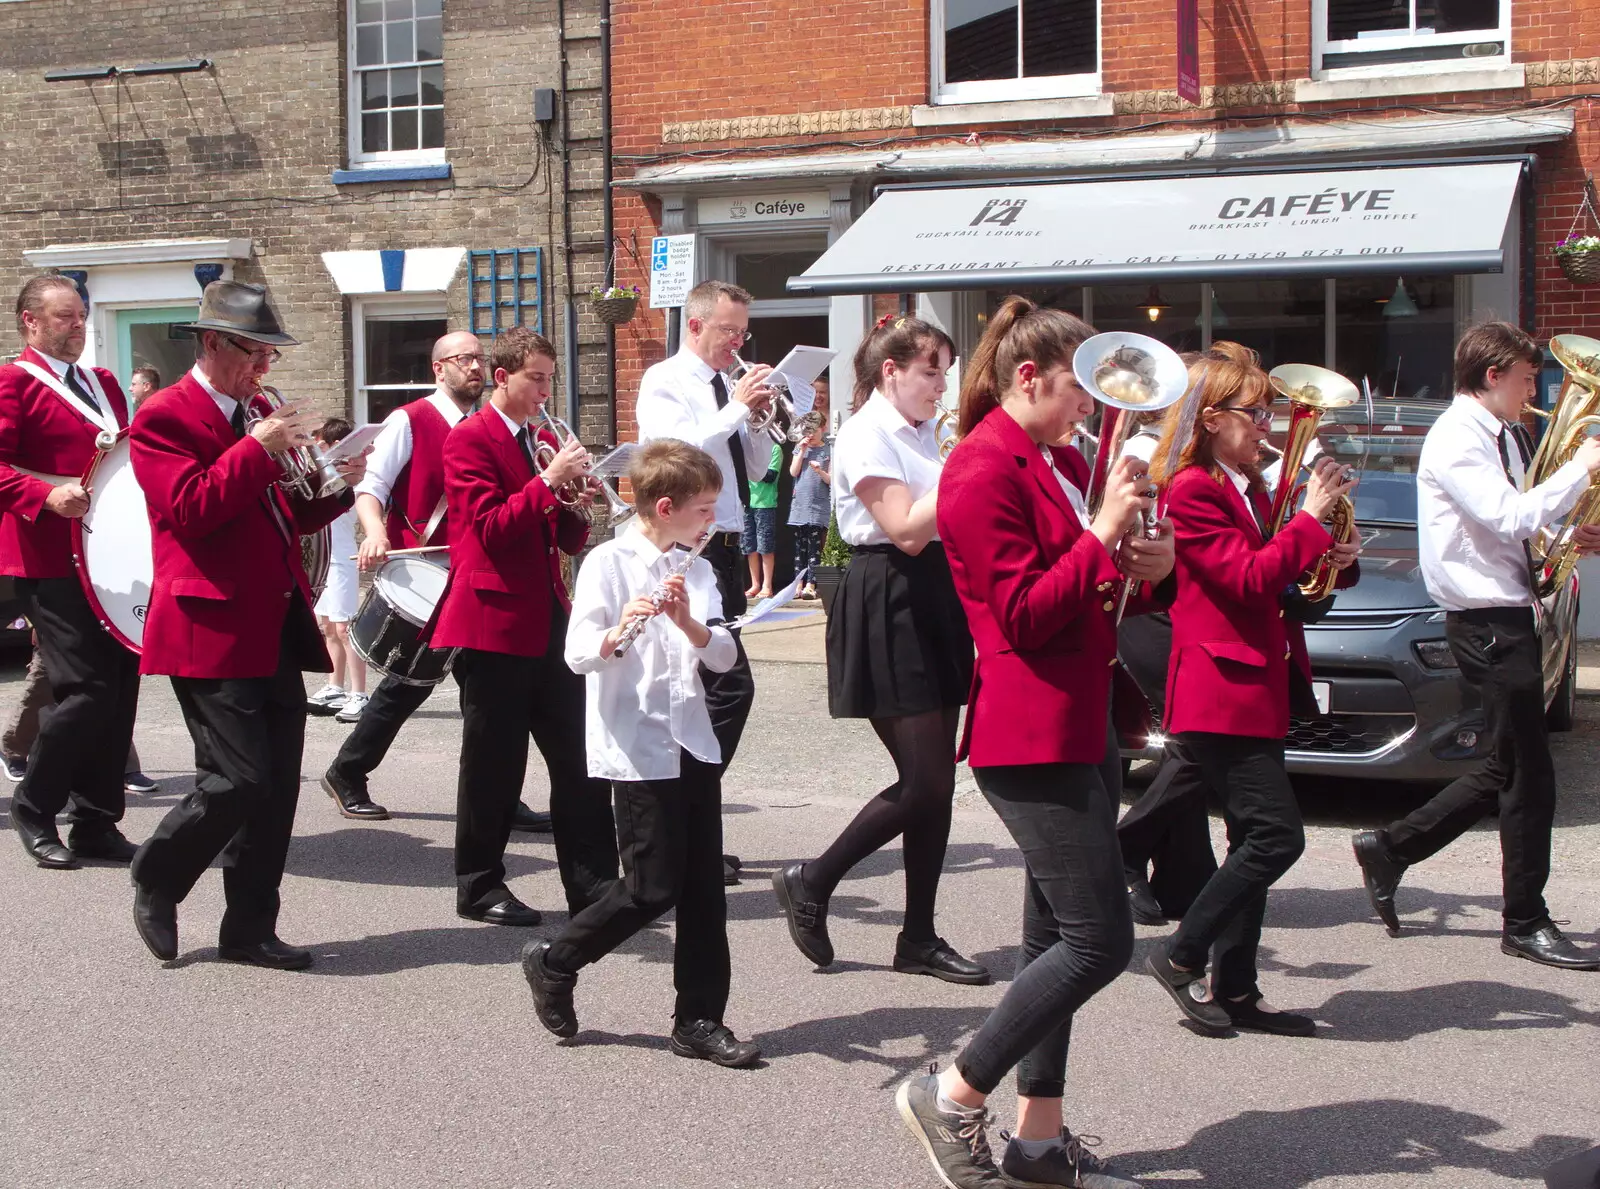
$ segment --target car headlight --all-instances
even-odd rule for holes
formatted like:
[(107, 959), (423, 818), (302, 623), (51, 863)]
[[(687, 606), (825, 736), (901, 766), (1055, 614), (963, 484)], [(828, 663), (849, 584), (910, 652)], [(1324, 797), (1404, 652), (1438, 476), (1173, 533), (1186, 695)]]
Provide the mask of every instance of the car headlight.
[(1432, 670), (1454, 669), (1458, 667), (1447, 640), (1424, 640), (1414, 642), (1413, 648), (1421, 664), (1426, 668)]

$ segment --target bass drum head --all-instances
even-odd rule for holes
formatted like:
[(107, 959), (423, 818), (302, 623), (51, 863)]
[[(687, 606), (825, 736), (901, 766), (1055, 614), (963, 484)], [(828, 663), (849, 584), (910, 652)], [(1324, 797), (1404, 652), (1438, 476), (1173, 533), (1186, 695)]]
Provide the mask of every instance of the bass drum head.
[(87, 597), (102, 625), (120, 642), (136, 653), (140, 651), (153, 580), (152, 538), (145, 497), (133, 474), (128, 437), (123, 433), (109, 452), (99, 455), (84, 478), (85, 487), (90, 491), (90, 506), (85, 516), (72, 522), (74, 556)]
[(400, 615), (418, 629), (426, 625), (443, 596), (448, 578), (448, 555), (443, 553), (388, 558), (380, 568), (374, 580), (384, 599)]

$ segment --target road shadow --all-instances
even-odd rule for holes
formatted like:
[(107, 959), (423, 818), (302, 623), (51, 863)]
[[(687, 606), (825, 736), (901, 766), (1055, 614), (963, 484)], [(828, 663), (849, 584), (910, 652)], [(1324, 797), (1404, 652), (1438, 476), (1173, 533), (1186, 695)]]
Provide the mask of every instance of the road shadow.
[[(1402, 882), (1395, 897), (1403, 934), (1500, 937), (1500, 916), (1503, 900), (1498, 891), (1470, 895), (1437, 891), (1422, 884)], [(1357, 882), (1346, 888), (1291, 887), (1271, 889), (1265, 923), (1268, 929), (1327, 929), (1353, 923), (1370, 922), (1375, 930), (1382, 929), (1359, 880), (1359, 872), (1352, 863)], [(1468, 923), (1486, 917), (1492, 922), (1487, 928)], [(1495, 882), (1492, 871), (1485, 876), (1492, 887)]]
[(1350, 1042), (1393, 1043), (1440, 1031), (1495, 1032), (1560, 1029), (1581, 1026), (1600, 1028), (1600, 1012), (1588, 1010), (1568, 996), (1541, 989), (1483, 980), (1468, 980), (1401, 991), (1354, 990), (1340, 991), (1310, 1012), (1319, 1023), (1319, 1037)]
[(888, 1088), (953, 1051), (985, 1021), (992, 1008), (976, 1004), (971, 1007), (885, 1007), (857, 1014), (803, 1021), (753, 1037), (767, 1059), (776, 1062), (786, 1058), (814, 1053), (845, 1064), (871, 1064), (884, 1069), (880, 1088)]
[(1482, 1172), (1508, 1179), (1535, 1179), (1552, 1162), (1593, 1144), (1592, 1138), (1543, 1134), (1522, 1148), (1506, 1149), (1478, 1141), (1504, 1132), (1502, 1124), (1485, 1116), (1437, 1105), (1389, 1098), (1334, 1103), (1283, 1111), (1249, 1111), (1199, 1130), (1183, 1146), (1115, 1154), (1116, 1167), (1129, 1176), (1157, 1176), (1216, 1189), (1297, 1189), (1314, 1184), (1346, 1183), (1346, 1179), (1388, 1176), (1405, 1185), (1449, 1169)]
[(315, 960), (307, 974), (328, 977), (362, 977), (386, 975), (433, 966), (449, 965), (514, 967), (518, 963), (522, 946), (540, 934), (536, 929), (516, 929), (465, 923), (460, 926), (413, 929), (309, 945)]
[[(454, 887), (452, 846), (400, 830), (353, 826), (324, 833), (295, 836), (289, 849), (285, 874), (334, 882), (397, 887)], [(508, 880), (556, 869), (548, 835), (515, 835), (503, 858)], [(529, 852), (523, 842), (543, 839), (543, 851), (551, 857)]]

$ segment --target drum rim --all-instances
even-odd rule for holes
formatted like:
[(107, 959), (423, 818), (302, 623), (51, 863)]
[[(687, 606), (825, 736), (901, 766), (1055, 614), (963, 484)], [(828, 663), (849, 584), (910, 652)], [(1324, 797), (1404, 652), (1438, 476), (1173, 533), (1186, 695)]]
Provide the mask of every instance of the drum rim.
[[(142, 655), (142, 631), (145, 622), (141, 620), (141, 640), (136, 642), (128, 637), (115, 623), (105, 609), (88, 571), (83, 537), (85, 517), (71, 519), (71, 545), (74, 568), (88, 603), (102, 629), (136, 656)], [(129, 429), (125, 427), (118, 431), (110, 448), (97, 451), (86, 466), (80, 481), (93, 500), (93, 478), (105, 461), (129, 435)]]

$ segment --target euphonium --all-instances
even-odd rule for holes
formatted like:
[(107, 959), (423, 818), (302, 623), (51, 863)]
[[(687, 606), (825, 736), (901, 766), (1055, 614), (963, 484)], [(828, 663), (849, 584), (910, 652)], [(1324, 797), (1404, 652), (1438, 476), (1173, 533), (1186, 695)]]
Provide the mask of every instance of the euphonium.
[[(765, 406), (751, 411), (747, 427), (753, 432), (764, 432), (777, 444), (803, 442), (824, 424), (824, 415), (815, 408), (802, 416), (796, 413), (788, 387), (781, 374), (773, 372), (766, 382), (771, 394)], [(729, 378), (735, 383), (756, 365), (746, 362), (735, 351), (733, 368), (729, 371)]]
[[(332, 463), (313, 445), (291, 447), (274, 455), (283, 470), (283, 477), (278, 481), (281, 486), (308, 500), (336, 495), (346, 490), (348, 485)], [(257, 407), (258, 402), (274, 412), (288, 404), (280, 390), (257, 381), (258, 395), (245, 403), (244, 421), (247, 432), (267, 416)]]
[[(1573, 456), (1591, 429), (1600, 425), (1600, 340), (1573, 334), (1552, 337), (1548, 348), (1566, 372), (1544, 435), (1525, 474), (1524, 489), (1530, 489), (1548, 479)], [(1556, 529), (1542, 528), (1531, 543), (1540, 598), (1559, 590), (1568, 579), (1580, 555), (1574, 540), (1577, 528), (1600, 523), (1600, 487), (1592, 482)]]
[[(1361, 394), (1353, 383), (1336, 372), (1312, 365), (1284, 364), (1271, 370), (1268, 377), (1274, 388), (1292, 403), (1289, 428), (1281, 458), (1279, 477), (1268, 521), (1269, 535), (1277, 533), (1295, 509), (1305, 488), (1296, 482), (1307, 451), (1326, 412), (1353, 404)], [(1320, 601), (1333, 593), (1338, 574), (1330, 553), (1323, 556), (1298, 583), (1300, 591), (1310, 601)], [(1334, 542), (1346, 545), (1358, 539), (1354, 507), (1348, 497), (1341, 496), (1326, 523)]]

